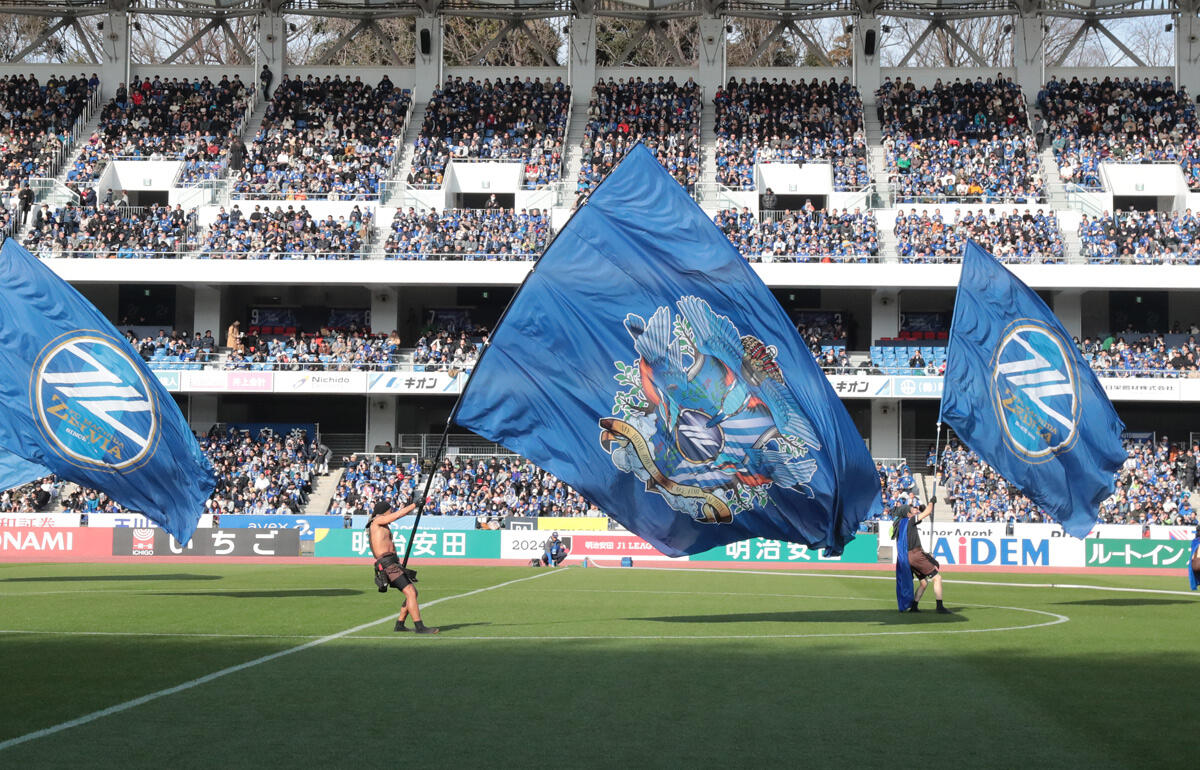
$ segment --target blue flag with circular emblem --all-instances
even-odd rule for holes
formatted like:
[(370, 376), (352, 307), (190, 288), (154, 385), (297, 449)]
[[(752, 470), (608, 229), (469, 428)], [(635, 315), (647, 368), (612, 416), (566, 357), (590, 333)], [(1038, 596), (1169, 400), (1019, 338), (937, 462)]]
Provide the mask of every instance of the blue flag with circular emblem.
[(638, 145), (621, 162), (553, 241), (502, 317), (455, 410), (455, 422), (526, 456), (576, 489), (601, 510), (669, 555), (693, 554), (753, 536), (799, 543), (840, 553), (864, 519), (881, 512), (880, 481), (870, 454), (847, 412), (779, 303), (748, 263), (645, 147)]
[(8, 488), (50, 473), (97, 491), (158, 523), (181, 543), (188, 543), (215, 483), (214, 472), (175, 402), (134, 349), (97, 308), (10, 237), (0, 249), (0, 346), (5, 362), (0, 369), (0, 450), (10, 454), (0, 463), (0, 488)]
[(1099, 504), (1115, 490), (1115, 475), (1127, 457), (1120, 437), (1124, 427), (1103, 388), (1062, 325), (1040, 297), (975, 242), (970, 241), (965, 252), (950, 333), (940, 417), (968, 447), (1076, 537), (1085, 537), (1097, 520)]

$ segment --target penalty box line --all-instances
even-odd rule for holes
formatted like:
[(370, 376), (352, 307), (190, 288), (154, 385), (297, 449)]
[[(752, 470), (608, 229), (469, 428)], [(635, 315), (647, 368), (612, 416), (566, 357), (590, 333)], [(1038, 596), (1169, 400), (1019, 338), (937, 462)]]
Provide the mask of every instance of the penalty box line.
[[(53, 726), (0, 742), (0, 751), (123, 712), (164, 697), (188, 690), (226, 676), (357, 633), (394, 618), (395, 612), (387, 616), (283, 650), (239, 664), (103, 709), (82, 716)], [(423, 606), (428, 607), (547, 576), (559, 571), (547, 571), (528, 577), (520, 578), (455, 595), (432, 600)]]

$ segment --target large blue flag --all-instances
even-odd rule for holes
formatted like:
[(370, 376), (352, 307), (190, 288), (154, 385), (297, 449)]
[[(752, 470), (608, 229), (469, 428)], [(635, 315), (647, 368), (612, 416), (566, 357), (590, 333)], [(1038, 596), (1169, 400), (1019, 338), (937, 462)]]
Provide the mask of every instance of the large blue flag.
[(1127, 457), (1120, 436), (1124, 427), (1098, 380), (1058, 320), (1041, 299), (973, 240), (966, 248), (952, 321), (940, 416), (970, 448), (1076, 537), (1085, 537), (1096, 521), (1099, 504), (1115, 490), (1115, 475)]
[(25, 481), (37, 466), (64, 479), (105, 492), (112, 499), (157, 521), (181, 543), (189, 541), (215, 483), (215, 474), (171, 396), (124, 338), (93, 305), (11, 238), (0, 249), (0, 347), (5, 359), (0, 371), (0, 448), (23, 460), (0, 462), (0, 488)]
[(670, 556), (690, 554), (754, 536), (791, 541), (840, 552), (862, 520), (881, 511), (880, 482), (868, 451), (848, 414), (775, 298), (740, 254), (644, 147), (636, 146), (553, 241), (501, 319), (456, 409), (455, 422), (522, 454), (571, 485), (602, 510)]

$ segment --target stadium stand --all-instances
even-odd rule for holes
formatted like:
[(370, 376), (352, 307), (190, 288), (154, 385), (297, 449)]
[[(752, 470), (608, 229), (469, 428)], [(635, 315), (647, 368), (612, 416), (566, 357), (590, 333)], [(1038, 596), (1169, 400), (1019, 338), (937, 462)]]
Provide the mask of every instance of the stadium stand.
[(73, 132), (99, 85), (98, 77), (51, 75), (42, 83), (35, 75), (7, 74), (0, 78), (0, 109), (6, 121), (0, 132), (0, 191), (16, 191), (31, 177), (52, 177), (57, 173), (65, 152), (69, 150)]
[(410, 184), (437, 187), (442, 186), (446, 165), (450, 160), (517, 161), (524, 164), (522, 188), (530, 189), (554, 182), (561, 178), (565, 129), (572, 89), (560, 77), (553, 81), (536, 78), (473, 79), (457, 76), (447, 78), (440, 88), (435, 90), (427, 106), (421, 130), (414, 146), (412, 168), (408, 180)]
[[(206, 504), (206, 513), (299, 514), (307, 502), (321, 462), (316, 443), (309, 441), (306, 435), (285, 436), (264, 432), (252, 437), (248, 432), (226, 432), (214, 429), (210, 434), (199, 438), (201, 448), (212, 462), (217, 476), (216, 488)], [(76, 489), (61, 501), (67, 511), (85, 513), (125, 513), (124, 508), (104, 494), (91, 489)]]
[[(1125, 444), (1128, 457), (1119, 475), (1115, 493), (1100, 505), (1101, 523), (1138, 524), (1176, 524), (1195, 525), (1197, 521), (1190, 497), (1195, 484), (1195, 465), (1184, 462), (1189, 454), (1194, 458), (1198, 452), (1170, 444), (1165, 438), (1157, 443), (1127, 440)], [(940, 481), (939, 494), (952, 508), (955, 521), (1051, 522), (1036, 505), (1010, 485), (976, 455), (952, 438), (943, 448), (939, 465)]]
[(202, 258), (221, 259), (363, 259), (372, 239), (373, 209), (356, 203), (347, 215), (316, 217), (302, 204), (276, 205), (273, 210), (269, 205), (256, 204), (247, 214), (235, 202), (227, 213), (223, 206), (205, 234), (198, 256)]
[(776, 261), (793, 262), (867, 262), (876, 259), (880, 252), (876, 219), (873, 212), (856, 209), (852, 212), (846, 209), (825, 211), (814, 209), (811, 205), (801, 211), (784, 211), (764, 212), (758, 217), (747, 208), (738, 211), (731, 209), (720, 210), (714, 217), (714, 222), (746, 258), (752, 262)]
[(197, 209), (184, 210), (178, 203), (174, 207), (154, 205), (143, 208), (103, 203), (96, 206), (66, 206), (51, 211), (46, 204), (34, 211), (30, 228), (22, 243), (30, 252), (41, 257), (142, 258), (163, 258), (176, 257), (197, 248)]
[(343, 78), (339, 75), (321, 77), (284, 76), (274, 90), (260, 129), (249, 148), (244, 166), (234, 179), (234, 196), (245, 198), (270, 199), (305, 199), (313, 196), (332, 199), (356, 199), (379, 196), (379, 183), (389, 176), (396, 150), (396, 137), (401, 136), (411, 101), (410, 91), (396, 88), (385, 74), (376, 86), (367, 86), (359, 76)]
[(691, 78), (680, 84), (672, 77), (637, 77), (601, 80), (594, 86), (588, 108), (588, 120), (582, 145), (583, 159), (577, 189), (580, 194), (590, 193), (634, 144), (640, 141), (655, 154), (660, 163), (690, 192), (694, 190), (699, 174), (700, 121), (702, 108), (700, 88)]
[(1169, 162), (1182, 164), (1192, 190), (1199, 189), (1196, 109), (1184, 88), (1176, 89), (1170, 75), (1160, 79), (1156, 77), (1069, 79), (1052, 77), (1039, 93), (1037, 101), (1047, 123), (1052, 148), (1063, 180), (1090, 189), (1103, 189), (1099, 166), (1104, 161), (1140, 163)]
[(1083, 246), (1083, 254), (1089, 262), (1099, 264), (1185, 264), (1194, 265), (1200, 263), (1200, 246), (1197, 242), (1197, 236), (1200, 232), (1200, 222), (1190, 208), (1182, 212), (1154, 211), (1120, 211), (1091, 218), (1083, 214), (1078, 233)]
[(870, 184), (863, 124), (863, 107), (861, 97), (848, 78), (820, 81), (815, 78), (809, 82), (775, 78), (755, 78), (732, 79), (714, 95), (716, 143), (716, 179), (721, 185), (740, 190), (755, 189), (755, 164), (771, 162), (799, 163), (827, 160), (832, 164), (835, 190), (855, 190)]
[[(235, 73), (232, 77), (224, 76), (214, 83), (207, 75), (197, 79), (171, 77), (132, 78), (127, 88), (118, 88), (116, 97), (103, 107), (98, 135), (103, 149), (97, 149), (103, 156), (140, 159), (178, 159), (184, 161), (182, 181), (218, 177), (227, 163), (230, 140), (243, 129), (255, 90)], [(89, 160), (93, 167), (99, 158)]]
[(405, 211), (397, 209), (391, 225), (391, 231), (384, 245), (385, 256), (390, 259), (532, 260), (539, 256), (552, 235), (549, 214), (538, 209), (514, 211), (503, 209), (450, 209), (439, 212), (435, 209), (417, 211), (411, 207)]
[(1057, 217), (1053, 210), (1041, 209), (1012, 210), (1004, 214), (992, 207), (985, 211), (956, 209), (951, 217), (944, 217), (940, 209), (921, 211), (914, 209), (906, 216), (902, 210), (897, 214), (894, 233), (897, 241), (897, 254), (902, 262), (943, 262), (960, 260), (968, 240), (975, 240), (1001, 261), (1012, 263), (1058, 263), (1064, 261), (1065, 249)]
[[(521, 458), (456, 458), (443, 460), (434, 474), (426, 504), (426, 511), (447, 515), (499, 517), (504, 516), (575, 516), (598, 515), (588, 502), (560, 480)], [(348, 458), (344, 475), (334, 494), (329, 513), (344, 515), (370, 513), (374, 500), (384, 498), (407, 504), (423, 491), (426, 481), (415, 458), (395, 456), (356, 456)]]
[(1042, 202), (1045, 192), (1035, 138), (1031, 132), (1022, 89), (1009, 78), (998, 76), (943, 84), (940, 77), (932, 87), (918, 87), (909, 80), (886, 78), (876, 94), (878, 115), (882, 128), (888, 179), (900, 203), (958, 200), (964, 202)]

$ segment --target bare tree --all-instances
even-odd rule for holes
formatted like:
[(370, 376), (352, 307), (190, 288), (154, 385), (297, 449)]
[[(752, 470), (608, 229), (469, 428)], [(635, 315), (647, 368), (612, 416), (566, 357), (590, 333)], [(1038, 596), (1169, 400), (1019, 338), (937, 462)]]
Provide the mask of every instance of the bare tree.
[(388, 65), (399, 66), (411, 65), (415, 57), (415, 21), (410, 18), (387, 18), (363, 21), (353, 19), (297, 16), (288, 18), (288, 23), (297, 29), (288, 32), (288, 60), (300, 64), (326, 64), (356, 66)]
[(132, 18), (130, 34), (130, 56), (132, 61), (140, 63), (164, 63), (194, 65), (247, 65), (253, 63), (253, 48), (255, 37), (255, 18), (245, 16), (215, 18), (138, 14)]
[[(7, 61), (15, 61), (18, 54), (24, 53), (19, 60), (28, 62), (73, 64), (78, 63), (94, 63), (97, 59), (100, 48), (99, 34), (86, 18), (61, 26), (62, 19), (51, 17), (8, 14), (0, 14), (0, 44), (7, 53)], [(27, 53), (27, 48), (45, 36), (42, 41)]]
[(596, 51), (597, 63), (602, 66), (694, 66), (698, 61), (698, 25), (695, 19), (643, 20), (605, 17), (597, 22), (597, 38)]
[(498, 66), (558, 66), (560, 53), (565, 41), (563, 25), (560, 19), (532, 19), (507, 21), (493, 18), (447, 17), (444, 26), (444, 59), (451, 66), (484, 64)]

